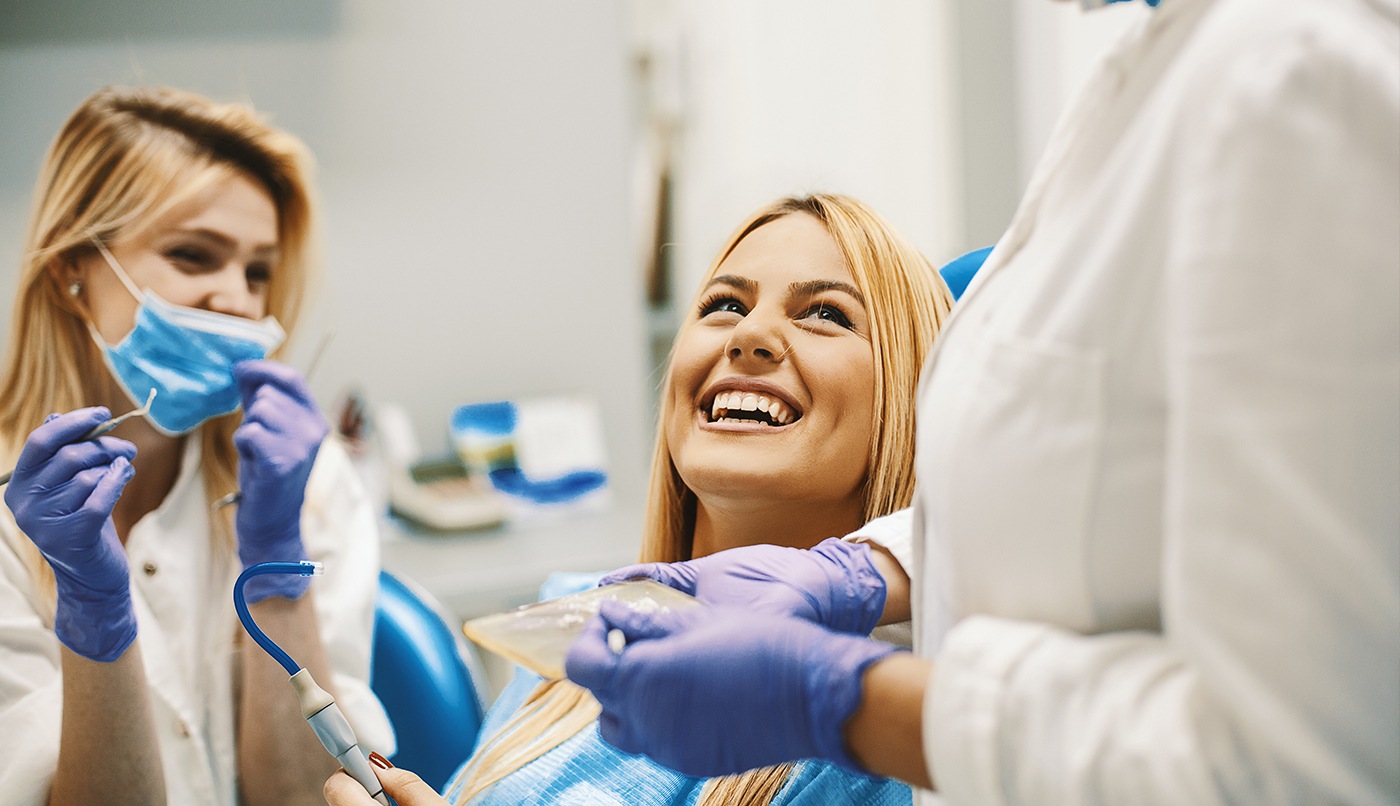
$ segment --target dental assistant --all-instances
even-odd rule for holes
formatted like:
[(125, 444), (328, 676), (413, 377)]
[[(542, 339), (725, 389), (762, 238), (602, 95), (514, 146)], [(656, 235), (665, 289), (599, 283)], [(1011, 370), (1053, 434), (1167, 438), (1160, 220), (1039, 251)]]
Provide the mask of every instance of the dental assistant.
[[(960, 302), (926, 369), (918, 403), (913, 604), (917, 654), (895, 652), (821, 623), (732, 609), (718, 593), (710, 612), (644, 618), (606, 608), (571, 651), (567, 672), (601, 701), (604, 739), (692, 774), (712, 774), (811, 756), (909, 781), (956, 804), (1400, 803), (1400, 278), (1400, 8), (1394, 0), (1165, 0), (1105, 58), (1056, 130), (1010, 227)], [(745, 576), (742, 548), (694, 570), (713, 592)], [(785, 727), (758, 736), (733, 732), (735, 718)], [(909, 583), (889, 574), (866, 588), (872, 597)], [(613, 627), (629, 639), (619, 655), (606, 646)], [(811, 586), (797, 599), (832, 597)]]
[[(331, 690), (365, 747), (392, 753), (392, 730), (367, 681), (378, 558), (374, 516), (343, 451), (335, 444), (303, 378), (272, 357), (291, 329), (312, 268), (314, 221), (308, 156), (298, 139), (269, 126), (251, 109), (161, 87), (101, 89), (82, 103), (57, 135), (41, 173), (0, 381), (0, 467), (13, 469), (0, 515), (0, 728), (7, 738), (0, 774), (6, 804), (318, 804), (322, 780), (336, 767), (305, 723), (281, 668), (241, 634), (231, 604), (232, 582), (244, 567), (263, 561), (320, 560), (327, 570), (309, 590), (306, 578), (281, 578), (248, 590), (257, 621)], [(78, 440), (90, 428), (143, 402), (156, 389), (150, 412), (93, 441)], [(221, 509), (213, 503), (236, 489), (241, 503)]]

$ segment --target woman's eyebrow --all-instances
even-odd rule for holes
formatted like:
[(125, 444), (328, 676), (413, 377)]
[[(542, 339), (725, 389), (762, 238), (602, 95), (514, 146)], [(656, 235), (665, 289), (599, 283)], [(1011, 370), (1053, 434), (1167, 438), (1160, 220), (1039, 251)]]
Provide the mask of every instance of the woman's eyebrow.
[(839, 291), (851, 296), (863, 306), (865, 302), (864, 298), (860, 291), (849, 283), (832, 280), (812, 280), (792, 283), (788, 286), (790, 296), (796, 297), (805, 296), (810, 297), (825, 291)]
[[(237, 248), (237, 242), (226, 234), (219, 231), (201, 227), (194, 227), (190, 228), (180, 228), (170, 231), (169, 235), (177, 237), (189, 237), (208, 241), (222, 248), (231, 250)], [(280, 252), (279, 246), (275, 243), (256, 245), (252, 250), (255, 257), (262, 259), (277, 258)]]
[(706, 290), (716, 285), (722, 284), (731, 286), (740, 290), (751, 293), (755, 293), (758, 288), (758, 283), (750, 278), (733, 275), (720, 275), (713, 278), (706, 286)]
[(218, 231), (201, 227), (191, 227), (187, 228), (177, 228), (168, 231), (167, 236), (193, 238), (209, 241), (226, 248), (232, 248), (235, 244), (233, 239)]

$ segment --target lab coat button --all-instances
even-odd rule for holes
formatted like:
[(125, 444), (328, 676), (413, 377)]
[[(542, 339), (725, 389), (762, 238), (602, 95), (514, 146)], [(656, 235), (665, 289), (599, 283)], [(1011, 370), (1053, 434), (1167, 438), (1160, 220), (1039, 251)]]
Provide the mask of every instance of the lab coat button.
[(191, 731), (187, 722), (181, 719), (178, 724), (178, 731), (181, 737), (188, 738), (191, 736)]
[(148, 576), (154, 576), (158, 570), (158, 566), (152, 562), (146, 562), (143, 566), (144, 573)]

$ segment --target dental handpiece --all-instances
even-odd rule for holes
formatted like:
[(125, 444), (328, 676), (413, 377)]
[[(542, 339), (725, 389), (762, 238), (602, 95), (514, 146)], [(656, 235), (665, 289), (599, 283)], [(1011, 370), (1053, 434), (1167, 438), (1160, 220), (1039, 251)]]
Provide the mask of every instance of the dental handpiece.
[(288, 672), (303, 715), (324, 747), (342, 766), (377, 802), (388, 806), (389, 800), (346, 719), (329, 693), (317, 684), (307, 669), (299, 667), (294, 660), (262, 631), (253, 619), (244, 595), (244, 585), (251, 578), (265, 574), (294, 574), (312, 576), (324, 572), (320, 562), (302, 561), (298, 562), (265, 562), (247, 568), (239, 576), (234, 585), (234, 602), (236, 613), (251, 638)]
[[(110, 432), (123, 422), (134, 417), (146, 414), (150, 409), (151, 404), (156, 396), (157, 392), (153, 387), (149, 393), (147, 400), (143, 406), (99, 424), (83, 434), (75, 442), (80, 442), (94, 440)], [(5, 484), (12, 478), (13, 470), (0, 474), (0, 487)]]
[(331, 696), (317, 684), (306, 669), (301, 668), (289, 679), (295, 690), (304, 716), (327, 751), (340, 763), (347, 773), (363, 786), (377, 802), (387, 805), (388, 799), (363, 750), (359, 747), (351, 727)]

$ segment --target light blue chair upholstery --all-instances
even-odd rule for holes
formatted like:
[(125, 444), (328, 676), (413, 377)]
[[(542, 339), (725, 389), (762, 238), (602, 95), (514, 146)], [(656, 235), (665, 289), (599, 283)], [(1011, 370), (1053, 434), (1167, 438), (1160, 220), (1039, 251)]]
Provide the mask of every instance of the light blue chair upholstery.
[(397, 737), (397, 751), (390, 761), (420, 775), (425, 782), (439, 791), (474, 748), (484, 714), (482, 691), (489, 689), (478, 658), (440, 606), (423, 590), (382, 570), (376, 608), (370, 678), (370, 685), (388, 713)]

